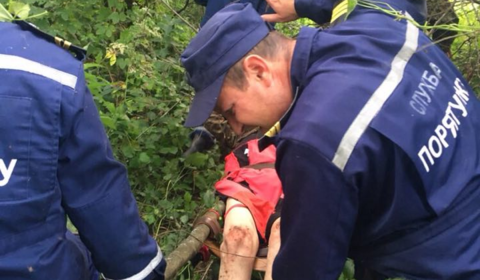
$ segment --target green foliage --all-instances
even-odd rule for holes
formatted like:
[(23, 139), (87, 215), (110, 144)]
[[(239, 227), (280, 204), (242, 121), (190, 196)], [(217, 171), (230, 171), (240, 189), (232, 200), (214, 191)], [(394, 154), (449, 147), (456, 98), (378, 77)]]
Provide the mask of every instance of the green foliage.
[(344, 266), (343, 270), (338, 279), (339, 280), (354, 280), (354, 262), (350, 259), (348, 259)]
[(13, 17), (7, 9), (1, 4), (0, 5), (0, 21), (9, 21), (13, 20)]
[[(480, 58), (480, 48), (479, 50), (480, 41), (479, 33), (459, 33), (452, 45), (453, 60), (467, 79), (478, 96), (480, 93), (480, 70), (478, 66)], [(455, 3), (455, 12), (459, 20), (460, 25), (468, 26), (475, 29), (480, 30), (479, 5), (468, 1), (459, 1)]]
[(8, 9), (3, 5), (0, 2), (0, 22), (5, 21), (10, 22), (16, 19), (25, 20), (30, 20), (34, 18), (43, 16), (47, 14), (46, 10), (42, 12), (37, 14), (31, 15), (30, 12), (31, 10), (30, 5), (19, 2), (13, 1), (9, 1), (7, 5)]
[(300, 18), (292, 22), (286, 23), (278, 23), (275, 25), (275, 29), (283, 34), (292, 38), (296, 37), (301, 28), (305, 26), (314, 27), (318, 26), (315, 22), (307, 18)]

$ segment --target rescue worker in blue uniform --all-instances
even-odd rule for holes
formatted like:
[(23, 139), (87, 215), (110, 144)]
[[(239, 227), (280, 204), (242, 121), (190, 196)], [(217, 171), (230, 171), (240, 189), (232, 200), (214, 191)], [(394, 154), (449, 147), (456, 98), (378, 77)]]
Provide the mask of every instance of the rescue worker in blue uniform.
[[(59, 38), (53, 38), (25, 22), (8, 23), (0, 22), (0, 229), (0, 278), (9, 280), (32, 279), (64, 279), (73, 280), (98, 279), (98, 270), (108, 279), (163, 279), (165, 264), (161, 251), (139, 215), (136, 203), (130, 189), (125, 168), (114, 158), (92, 97), (85, 83), (82, 62), (85, 55), (84, 51)], [(66, 214), (78, 229), (81, 240), (66, 230)]]
[[(469, 85), (443, 52), (409, 20), (396, 18), (379, 10), (359, 6), (346, 18), (347, 5), (345, 1), (333, 6), (333, 1), (311, 1), (297, 0), (294, 8), (310, 5), (309, 15), (323, 15), (314, 9), (316, 3), (328, 4), (334, 9), (318, 20), (330, 19), (334, 25), (324, 31), (304, 27), (294, 41), (270, 31), (255, 10), (249, 5), (230, 5), (211, 18), (182, 54), (182, 62), (196, 93), (186, 121), (186, 126), (196, 126), (206, 119), (213, 109), (223, 114), (237, 134), (247, 125), (258, 125), (267, 133), (260, 146), (274, 143), (277, 147), (276, 169), (281, 180), (285, 195), (281, 215), (281, 247), (273, 266), (273, 279), (337, 279), (348, 256), (355, 260), (355, 279), (384, 279), (388, 278), (473, 280), (480, 279), (480, 127), (480, 103)], [(419, 1), (399, 1), (387, 0), (382, 2), (409, 17), (420, 20), (424, 17), (414, 9)]]

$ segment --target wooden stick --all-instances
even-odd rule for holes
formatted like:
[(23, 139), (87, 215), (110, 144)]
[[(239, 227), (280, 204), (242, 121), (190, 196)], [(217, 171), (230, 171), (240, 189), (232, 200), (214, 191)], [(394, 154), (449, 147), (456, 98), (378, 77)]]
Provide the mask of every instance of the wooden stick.
[[(177, 273), (191, 258), (197, 254), (203, 244), (210, 234), (210, 228), (204, 224), (200, 224), (195, 227), (187, 238), (181, 242), (179, 246), (171, 253), (166, 258), (167, 265), (165, 273), (165, 279), (171, 279), (175, 277)], [(225, 210), (225, 205), (223, 201), (219, 201), (214, 208), (218, 211), (219, 215), (222, 216)], [(217, 214), (211, 211), (207, 211), (203, 216), (209, 217), (213, 219), (218, 219)]]

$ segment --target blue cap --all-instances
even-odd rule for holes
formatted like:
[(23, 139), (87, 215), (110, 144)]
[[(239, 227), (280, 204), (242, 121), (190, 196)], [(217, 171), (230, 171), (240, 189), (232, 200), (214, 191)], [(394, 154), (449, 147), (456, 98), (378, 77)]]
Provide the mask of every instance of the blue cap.
[(238, 3), (229, 5), (219, 11), (203, 26), (184, 51), (181, 56), (181, 62), (186, 70), (189, 84), (195, 89), (195, 95), (188, 116), (185, 123), (185, 127), (194, 127), (203, 124), (210, 115), (214, 108), (221, 90), (225, 76), (229, 69), (242, 58), (259, 43), (262, 39), (266, 37), (270, 30), (268, 26), (263, 20), (251, 4), (242, 4)]

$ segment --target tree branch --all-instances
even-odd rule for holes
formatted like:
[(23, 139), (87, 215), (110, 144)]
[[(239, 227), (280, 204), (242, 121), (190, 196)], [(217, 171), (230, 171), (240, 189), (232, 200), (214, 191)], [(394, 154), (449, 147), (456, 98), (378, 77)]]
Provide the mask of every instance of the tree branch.
[(191, 24), (176, 11), (164, 0), (161, 0), (162, 3), (166, 6), (176, 15), (186, 24), (193, 30), (196, 32), (198, 32), (198, 29), (196, 28)]
[[(167, 265), (165, 273), (165, 280), (171, 279), (176, 276), (176, 274), (180, 269), (183, 266), (198, 252), (203, 244), (210, 234), (210, 228), (204, 224), (200, 224), (194, 228), (188, 237), (180, 243), (180, 245), (171, 253), (166, 258)], [(225, 205), (223, 201), (219, 201), (215, 207), (217, 210), (219, 215), (223, 216)], [(217, 214), (210, 211), (203, 215), (211, 218), (212, 219), (218, 219)]]

